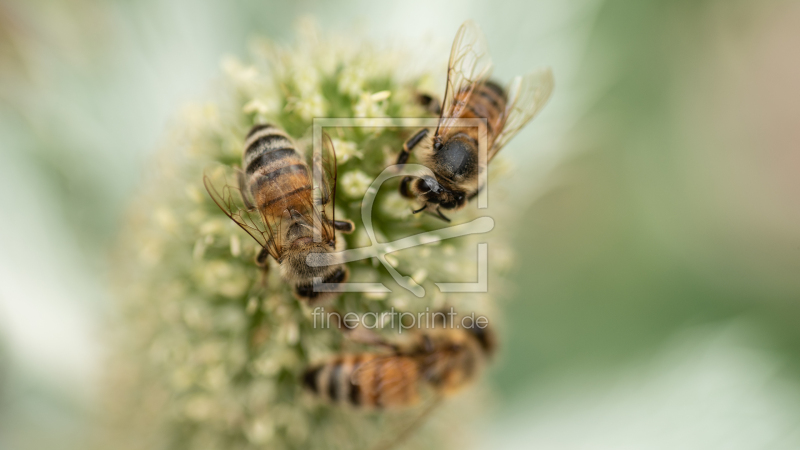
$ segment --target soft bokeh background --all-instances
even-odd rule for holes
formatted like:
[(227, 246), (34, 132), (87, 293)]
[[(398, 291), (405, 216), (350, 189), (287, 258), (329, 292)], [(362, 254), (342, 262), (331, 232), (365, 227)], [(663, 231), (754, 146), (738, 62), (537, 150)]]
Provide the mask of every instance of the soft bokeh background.
[(392, 6), (365, 1), (331, 2), (36, 0), (0, 0), (0, 437), (0, 448), (18, 449), (79, 446), (91, 419), (103, 349), (102, 318), (114, 313), (105, 282), (106, 257), (126, 202), (147, 173), (149, 156), (182, 104), (209, 95), (224, 55), (246, 55), (247, 41), (258, 34), (286, 41), (298, 17), (316, 16), (324, 29), (398, 42), (425, 35), (444, 60), (458, 24), (473, 17), (486, 32), (500, 80), (545, 64), (554, 67), (557, 93), (542, 114), (503, 152), (516, 168), (507, 190), (522, 212), (517, 234), (519, 254), (513, 298), (502, 300), (505, 316), (494, 321), (502, 329), (503, 352), (488, 376), (499, 398), (488, 410), (479, 448), (640, 449), (683, 448), (800, 449), (800, 88), (800, 5), (790, 1), (549, 0), (529, 2), (405, 2)]

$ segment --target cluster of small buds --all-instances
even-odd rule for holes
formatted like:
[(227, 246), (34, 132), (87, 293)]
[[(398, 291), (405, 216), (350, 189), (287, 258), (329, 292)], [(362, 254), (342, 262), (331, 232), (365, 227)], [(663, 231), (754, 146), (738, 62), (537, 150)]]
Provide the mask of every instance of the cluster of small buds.
[[(320, 39), (318, 29), (304, 25), (295, 44), (283, 47), (270, 42), (256, 43), (250, 63), (228, 57), (223, 64), (224, 82), (216, 101), (188, 107), (167, 139), (149, 179), (130, 209), (112, 271), (121, 301), (108, 368), (109, 416), (115, 418), (109, 436), (114, 448), (219, 449), (362, 448), (393, 436), (401, 423), (410, 422), (419, 411), (391, 412), (361, 411), (318, 401), (303, 390), (300, 380), (304, 369), (312, 362), (343, 351), (365, 349), (351, 345), (339, 330), (313, 327), (311, 307), (295, 299), (276, 269), (264, 273), (253, 261), (260, 247), (220, 211), (202, 188), (203, 171), (211, 163), (240, 164), (245, 134), (254, 123), (270, 122), (281, 126), (300, 143), (309, 142), (313, 117), (353, 117), (426, 116), (425, 110), (413, 102), (415, 90), (430, 90), (435, 76), (426, 72), (400, 76), (404, 55), (340, 38)], [(331, 307), (356, 312), (389, 310), (420, 311), (450, 306), (490, 314), (498, 301), (488, 294), (444, 294), (433, 284), (438, 281), (462, 281), (474, 278), (477, 243), (489, 241), (507, 260), (511, 251), (501, 236), (493, 234), (458, 238), (414, 247), (386, 255), (391, 265), (427, 290), (422, 299), (399, 287), (375, 259), (348, 263), (353, 282), (383, 282), (393, 293), (344, 293)], [(342, 130), (332, 138), (337, 151), (340, 193), (336, 200), (337, 217), (361, 218), (360, 201), (373, 179), (386, 167), (387, 151), (400, 149), (410, 130)], [(435, 217), (411, 214), (412, 204), (397, 193), (397, 185), (388, 182), (373, 211), (374, 234), (383, 242), (443, 226)], [(474, 389), (444, 405), (410, 441), (414, 448), (441, 448), (453, 442), (453, 420), (477, 409), (469, 406), (482, 391)], [(363, 229), (346, 237), (348, 249), (371, 244)], [(458, 213), (463, 222), (481, 214), (473, 207)], [(501, 275), (489, 266), (495, 286)]]

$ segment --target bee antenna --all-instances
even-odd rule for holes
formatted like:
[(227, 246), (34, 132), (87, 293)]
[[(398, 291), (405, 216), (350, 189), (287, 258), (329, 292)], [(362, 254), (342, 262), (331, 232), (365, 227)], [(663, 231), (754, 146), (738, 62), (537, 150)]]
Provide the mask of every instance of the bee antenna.
[(422, 207), (416, 210), (412, 210), (412, 213), (415, 214), (419, 213), (423, 211), (427, 208), (427, 204)]
[(436, 210), (436, 212), (438, 216), (439, 217), (448, 223), (452, 221), (444, 215), (441, 211), (439, 207), (437, 207)]

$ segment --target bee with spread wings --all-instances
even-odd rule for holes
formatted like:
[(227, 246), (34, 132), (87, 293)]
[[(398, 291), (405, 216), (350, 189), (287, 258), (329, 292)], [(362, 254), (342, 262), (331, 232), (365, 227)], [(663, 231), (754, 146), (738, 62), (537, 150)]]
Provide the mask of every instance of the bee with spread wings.
[[(293, 286), (294, 294), (299, 299), (315, 304), (337, 295), (332, 290), (318, 289), (320, 283), (337, 284), (345, 282), (349, 276), (347, 266), (335, 259), (328, 265), (314, 267), (307, 265), (307, 257), (313, 253), (332, 253), (343, 249), (344, 241), (336, 238), (336, 231), (351, 233), (354, 229), (353, 222), (335, 219), (335, 201), (337, 174), (335, 150), (328, 134), (323, 134), (323, 153), (313, 158), (314, 180), (308, 166), (290, 137), (280, 128), (267, 124), (255, 125), (246, 137), (242, 161), (243, 170), (221, 165), (206, 170), (204, 185), (214, 201), (226, 215), (258, 242), (262, 249), (256, 259), (257, 264), (267, 268), (270, 255), (279, 264), (282, 278)], [(331, 218), (325, 212), (328, 205), (331, 210)]]
[[(406, 142), (396, 164), (406, 164), (412, 150), (417, 149), (417, 157), (435, 176), (405, 177), (400, 184), (400, 195), (421, 202), (422, 206), (413, 212), (428, 211), (449, 222), (442, 210), (459, 210), (482, 190), (486, 164), (547, 104), (555, 83), (550, 69), (541, 69), (516, 78), (505, 88), (489, 79), (492, 64), (484, 35), (474, 22), (468, 20), (458, 30), (451, 51), (447, 74), (447, 82), (438, 125), (432, 137), (428, 139), (430, 133), (428, 129), (420, 130)], [(486, 135), (480, 135), (478, 126), (465, 124), (462, 119), (486, 119)], [(483, 147), (485, 141), (486, 160), (482, 162), (479, 153)]]

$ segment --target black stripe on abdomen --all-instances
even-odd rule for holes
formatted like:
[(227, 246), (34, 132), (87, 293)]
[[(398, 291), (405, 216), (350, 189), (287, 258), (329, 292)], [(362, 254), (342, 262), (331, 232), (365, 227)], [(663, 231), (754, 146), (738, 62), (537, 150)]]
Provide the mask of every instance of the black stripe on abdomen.
[(501, 105), (502, 97), (500, 98), (493, 94), (489, 89), (485, 88), (478, 89), (478, 94), (483, 98), (489, 102), (495, 109), (499, 111), (502, 109), (503, 105)]
[[(350, 380), (349, 385), (349, 393), (348, 398), (351, 404), (356, 406), (360, 406), (361, 396), (361, 388), (360, 384), (353, 383), (353, 380)], [(354, 360), (352, 366), (352, 371), (351, 373), (356, 371), (361, 365), (363, 359), (362, 355), (357, 355)]]
[(467, 104), (467, 108), (477, 117), (482, 118), (486, 118), (490, 121), (494, 118), (499, 116), (502, 112), (501, 105), (494, 100), (496, 99), (489, 99), (484, 96), (482, 91), (480, 96), (473, 96)]
[(247, 166), (245, 171), (247, 175), (250, 175), (262, 167), (272, 162), (275, 162), (293, 156), (300, 157), (294, 148), (289, 147), (285, 148), (279, 148), (272, 150), (268, 150), (260, 155), (253, 158)]
[(482, 85), (490, 89), (496, 93), (501, 97), (505, 99), (506, 96), (505, 89), (497, 83), (491, 80), (486, 82)]
[(250, 130), (246, 136), (245, 141), (256, 133), (272, 126), (271, 124), (255, 124)]
[(260, 192), (261, 189), (265, 184), (274, 182), (278, 178), (283, 175), (287, 174), (308, 173), (305, 164), (294, 164), (279, 168), (264, 174), (258, 174), (256, 183), (252, 190), (254, 192)]
[(276, 133), (272, 134), (268, 134), (257, 139), (245, 149), (243, 160), (246, 162), (256, 157), (262, 153), (276, 149), (287, 148), (293, 148), (293, 143), (282, 134)]
[(265, 204), (264, 207), (267, 208), (279, 202), (283, 201), (290, 196), (295, 195), (301, 192), (310, 190), (313, 188), (309, 185), (307, 186), (301, 187), (287, 193), (281, 195), (272, 199)]
[[(476, 101), (476, 98), (474, 98), (466, 104), (466, 108), (472, 113), (472, 115), (478, 118), (487, 118), (487, 131), (493, 136), (495, 132), (494, 121), (502, 112), (499, 108), (494, 108), (493, 103), (482, 102)], [(495, 109), (494, 113), (490, 113), (489, 108)]]

